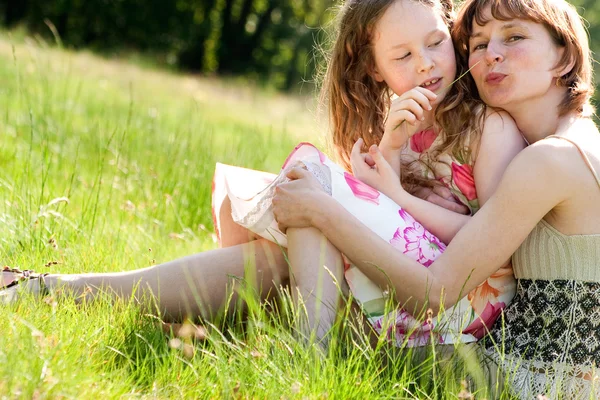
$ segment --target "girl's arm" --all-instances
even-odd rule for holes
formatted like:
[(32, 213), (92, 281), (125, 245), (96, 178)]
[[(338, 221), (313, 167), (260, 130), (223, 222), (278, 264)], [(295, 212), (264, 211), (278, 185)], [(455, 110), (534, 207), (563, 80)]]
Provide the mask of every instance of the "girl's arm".
[[(510, 162), (525, 146), (525, 142), (511, 117), (506, 112), (488, 111), (484, 124), (480, 145), (473, 172), (479, 202), (482, 207), (495, 191), (506, 168)], [(396, 203), (402, 207), (429, 231), (445, 243), (450, 243), (457, 233), (469, 220), (472, 216), (458, 214), (409, 194), (397, 183), (397, 179), (386, 179), (386, 183), (378, 182), (380, 178), (370, 167), (366, 169), (362, 158), (353, 153), (353, 167), (358, 179), (364, 180), (389, 197)], [(372, 154), (373, 158), (377, 158), (377, 154)]]
[(429, 90), (421, 87), (415, 87), (392, 100), (388, 114), (385, 122), (384, 133), (379, 145), (386, 160), (395, 171), (397, 176), (400, 176), (400, 156), (404, 146), (411, 136), (418, 132), (422, 120), (427, 112), (432, 110), (431, 102), (437, 98), (437, 95)]
[[(551, 155), (552, 148), (547, 145), (534, 145), (522, 151), (509, 166), (495, 194), (488, 202), (459, 232), (443, 254), (428, 269), (399, 252), (361, 223), (332, 198), (321, 192), (313, 194), (312, 199), (297, 197), (294, 202), (310, 201), (311, 205), (311, 224), (322, 231), (339, 250), (346, 255), (372, 280), (383, 288), (391, 284), (398, 302), (408, 309), (417, 309), (426, 305), (437, 311), (441, 304), (448, 307), (485, 280), (506, 263), (514, 252), (535, 226), (547, 213), (565, 200), (571, 191), (569, 175)], [(285, 226), (295, 226), (295, 221), (285, 219), (286, 208), (276, 210), (281, 223)], [(280, 198), (278, 202), (286, 200), (288, 208), (292, 206), (288, 199)]]

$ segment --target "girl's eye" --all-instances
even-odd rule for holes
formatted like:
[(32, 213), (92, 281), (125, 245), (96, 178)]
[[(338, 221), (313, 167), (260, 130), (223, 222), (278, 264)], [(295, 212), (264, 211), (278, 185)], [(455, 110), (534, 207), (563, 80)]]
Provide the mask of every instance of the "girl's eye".
[(409, 53), (407, 53), (403, 56), (400, 57), (396, 60), (404, 60), (410, 56), (411, 55), (410, 51)]
[(483, 43), (479, 44), (478, 44), (474, 46), (473, 45), (472, 51), (483, 50), (487, 47), (487, 44)]
[(431, 45), (429, 46), (432, 47), (436, 47), (440, 45), (443, 41), (444, 40), (440, 40), (438, 41), (437, 41)]

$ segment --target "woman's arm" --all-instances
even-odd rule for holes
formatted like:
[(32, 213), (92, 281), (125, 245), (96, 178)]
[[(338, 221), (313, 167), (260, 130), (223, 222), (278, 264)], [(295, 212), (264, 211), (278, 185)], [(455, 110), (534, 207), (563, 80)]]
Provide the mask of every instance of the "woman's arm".
[(544, 215), (565, 199), (569, 192), (569, 177), (544, 146), (531, 146), (520, 153), (510, 165), (495, 194), (488, 202), (460, 231), (446, 250), (428, 269), (396, 250), (345, 210), (340, 204), (323, 192), (298, 193), (283, 186), (276, 197), (274, 210), (279, 222), (284, 226), (298, 227), (306, 222), (285, 214), (303, 203), (310, 214), (303, 212), (305, 218), (310, 215), (310, 224), (321, 230), (330, 241), (356, 264), (369, 278), (382, 287), (393, 286), (397, 301), (408, 309), (421, 309), (425, 304), (436, 311), (441, 304), (448, 307), (489, 277), (500, 267), (507, 262), (513, 253)]
[[(512, 118), (505, 112), (488, 110), (484, 123), (482, 135), (473, 173), (480, 206), (484, 205), (497, 188), (503, 174), (511, 160), (525, 147), (525, 142)], [(372, 170), (364, 170), (360, 164), (362, 159), (353, 154), (353, 168), (357, 165), (358, 178), (367, 180), (366, 184), (371, 184), (389, 197), (396, 203), (402, 207), (429, 231), (445, 243), (450, 243), (457, 233), (469, 220), (471, 216), (459, 214), (416, 197), (407, 192), (399, 185), (392, 182), (383, 185), (376, 183), (374, 179), (366, 176), (373, 175)], [(377, 158), (377, 154), (373, 154), (373, 158)]]

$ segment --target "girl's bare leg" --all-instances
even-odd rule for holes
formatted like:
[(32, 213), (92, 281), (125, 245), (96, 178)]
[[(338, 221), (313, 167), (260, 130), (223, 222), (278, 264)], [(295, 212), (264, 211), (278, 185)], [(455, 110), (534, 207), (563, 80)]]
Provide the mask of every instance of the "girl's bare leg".
[(227, 195), (219, 208), (220, 234), (222, 248), (243, 244), (257, 239), (260, 237), (238, 224), (234, 222), (231, 213), (232, 212), (231, 205), (231, 201)]
[[(343, 261), (340, 253), (327, 239), (320, 231), (314, 228), (287, 229), (288, 249), (288, 255), (291, 269), (290, 276), (290, 286), (295, 303), (300, 306), (301, 314), (300, 329), (308, 336), (315, 334), (317, 340), (323, 339), (334, 323), (340, 300), (340, 291), (345, 288), (343, 274)], [(305, 310), (306, 315), (302, 315)]]
[(208, 251), (150, 267), (127, 272), (74, 274), (54, 274), (46, 276), (44, 280), (50, 291), (63, 290), (78, 295), (93, 296), (100, 290), (118, 297), (127, 299), (133, 296), (140, 299), (144, 296), (151, 296), (160, 312), (168, 319), (177, 319), (200, 316), (209, 320), (223, 310), (230, 298), (230, 306), (236, 305), (238, 297), (234, 289), (243, 284), (251, 284), (264, 299), (276, 292), (280, 284), (289, 278), (289, 270), (282, 251), (279, 246), (263, 239), (236, 246)]

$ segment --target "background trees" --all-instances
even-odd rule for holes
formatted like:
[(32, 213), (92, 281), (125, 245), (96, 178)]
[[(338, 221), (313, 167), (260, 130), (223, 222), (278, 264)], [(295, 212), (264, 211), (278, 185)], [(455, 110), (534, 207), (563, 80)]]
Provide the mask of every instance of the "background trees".
[(334, 0), (86, 0), (0, 0), (0, 21), (7, 28), (20, 24), (25, 25), (29, 31), (51, 37), (54, 27), (64, 45), (76, 48), (90, 48), (98, 50), (132, 49), (164, 55), (165, 61), (186, 70), (219, 75), (241, 75), (260, 80), (268, 80), (281, 89), (290, 90), (305, 79), (312, 79), (315, 67), (314, 44), (322, 41), (323, 34), (320, 28), (330, 19)]
[[(75, 48), (89, 48), (105, 51), (133, 49), (160, 55), (165, 62), (183, 69), (208, 74), (246, 76), (254, 80), (267, 81), (279, 89), (294, 90), (299, 88), (301, 82), (313, 79), (319, 52), (315, 50), (315, 44), (322, 44), (327, 36), (321, 28), (329, 23), (338, 4), (332, 0), (55, 0), (0, 0), (0, 23), (7, 27), (23, 24), (32, 32), (51, 37), (54, 28), (64, 45)], [(600, 3), (593, 0), (572, 0), (588, 21), (593, 48), (600, 49)]]

